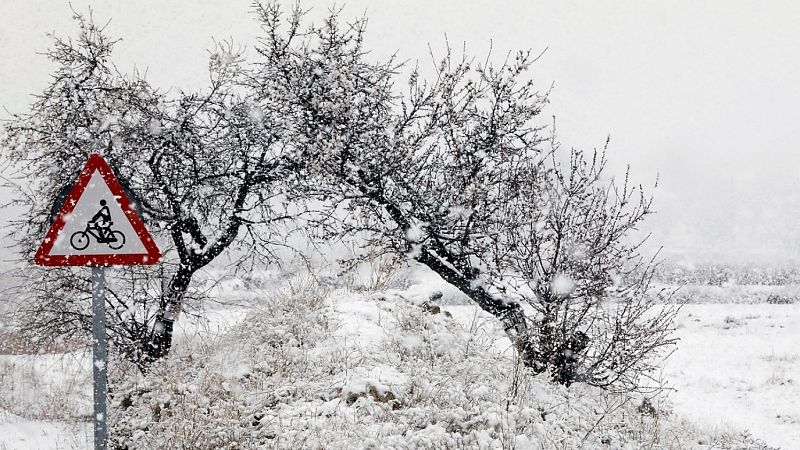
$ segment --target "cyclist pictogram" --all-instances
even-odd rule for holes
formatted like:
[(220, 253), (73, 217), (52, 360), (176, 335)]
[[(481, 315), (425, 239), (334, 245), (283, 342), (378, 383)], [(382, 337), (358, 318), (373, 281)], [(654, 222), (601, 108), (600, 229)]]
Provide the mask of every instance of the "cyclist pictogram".
[(125, 243), (125, 236), (121, 231), (111, 229), (112, 224), (111, 215), (106, 200), (100, 200), (101, 209), (88, 221), (85, 230), (73, 233), (70, 239), (70, 245), (77, 250), (83, 250), (87, 248), (90, 242), (90, 236), (94, 238), (100, 244), (105, 243), (112, 249), (116, 250), (122, 248)]

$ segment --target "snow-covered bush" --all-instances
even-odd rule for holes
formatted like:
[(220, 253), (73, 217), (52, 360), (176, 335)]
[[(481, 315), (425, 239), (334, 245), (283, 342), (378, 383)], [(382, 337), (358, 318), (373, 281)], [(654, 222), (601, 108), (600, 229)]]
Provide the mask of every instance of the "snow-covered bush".
[(793, 304), (797, 302), (797, 297), (791, 297), (786, 295), (782, 295), (773, 293), (773, 294), (768, 295), (766, 299), (766, 303), (771, 304)]
[[(251, 312), (236, 330), (212, 342), (199, 342), (176, 353), (170, 358), (153, 366), (145, 377), (124, 369), (117, 371), (118, 381), (113, 390), (112, 434), (115, 445), (125, 448), (185, 448), (204, 449), (253, 448), (274, 438), (272, 431), (259, 425), (271, 405), (284, 395), (294, 395), (291, 386), (297, 380), (303, 380), (319, 364), (325, 364), (325, 359), (311, 360), (307, 353), (319, 341), (326, 338), (331, 326), (322, 309), (322, 303), (327, 295), (325, 289), (312, 280), (301, 278), (288, 283), (285, 289), (272, 297), (264, 308)], [(326, 358), (335, 356), (322, 354)]]
[(185, 347), (177, 346), (171, 356), (155, 365), (146, 376), (122, 376), (114, 381), (111, 423), (112, 441), (117, 448), (144, 449), (189, 448), (203, 449), (264, 448), (506, 448), (510, 449), (647, 448), (659, 449), (764, 448), (747, 436), (705, 433), (672, 416), (660, 397), (643, 398), (615, 394), (581, 383), (567, 387), (550, 383), (548, 376), (529, 377), (502, 329), (481, 312), (481, 325), (416, 305), (411, 290), (369, 294), (322, 288), (311, 278), (290, 284), (247, 317), (239, 327), (211, 342), (198, 341)]

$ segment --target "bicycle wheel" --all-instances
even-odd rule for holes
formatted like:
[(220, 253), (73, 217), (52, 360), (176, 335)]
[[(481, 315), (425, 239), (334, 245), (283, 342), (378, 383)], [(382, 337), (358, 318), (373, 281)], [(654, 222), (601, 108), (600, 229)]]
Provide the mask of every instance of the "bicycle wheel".
[(86, 232), (82, 231), (77, 232), (73, 233), (70, 239), (70, 243), (73, 248), (77, 250), (83, 250), (87, 248), (90, 242), (89, 236)]
[(125, 243), (125, 237), (123, 233), (119, 231), (112, 231), (112, 235), (115, 240), (110, 242), (108, 242), (108, 246), (112, 249), (117, 250), (123, 247)]

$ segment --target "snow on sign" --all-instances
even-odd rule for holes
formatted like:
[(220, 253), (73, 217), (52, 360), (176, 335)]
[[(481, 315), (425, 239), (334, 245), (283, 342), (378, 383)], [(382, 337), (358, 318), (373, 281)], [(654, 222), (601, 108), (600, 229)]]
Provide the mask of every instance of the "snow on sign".
[(109, 166), (100, 154), (92, 154), (63, 203), (34, 258), (36, 264), (47, 266), (93, 266), (154, 264), (159, 261), (161, 254), (152, 237), (135, 211)]

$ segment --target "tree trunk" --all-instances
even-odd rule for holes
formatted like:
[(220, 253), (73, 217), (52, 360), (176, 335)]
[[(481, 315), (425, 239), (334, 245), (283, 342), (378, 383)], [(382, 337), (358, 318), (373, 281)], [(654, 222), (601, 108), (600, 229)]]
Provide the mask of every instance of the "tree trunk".
[(531, 331), (528, 326), (527, 318), (520, 304), (507, 302), (496, 298), (488, 293), (482, 288), (471, 289), (469, 282), (464, 284), (455, 286), (479, 305), (482, 309), (498, 318), (501, 322), (506, 333), (522, 359), (525, 366), (534, 369), (537, 373), (545, 370), (531, 338)]
[(171, 347), (172, 343), (174, 322), (176, 321), (181, 310), (183, 300), (194, 272), (191, 268), (181, 265), (178, 271), (171, 279), (166, 292), (162, 294), (160, 309), (154, 324), (150, 340), (145, 350), (147, 365), (167, 355)]
[(467, 279), (458, 273), (449, 266), (443, 263), (441, 259), (426, 249), (422, 249), (416, 258), (417, 261), (425, 265), (442, 277), (445, 281), (459, 289), (478, 305), (482, 309), (500, 320), (506, 333), (512, 342), (526, 367), (532, 368), (538, 372), (544, 370), (532, 341), (527, 319), (521, 305), (515, 302), (506, 302), (491, 295), (482, 287), (473, 285), (473, 280)]

